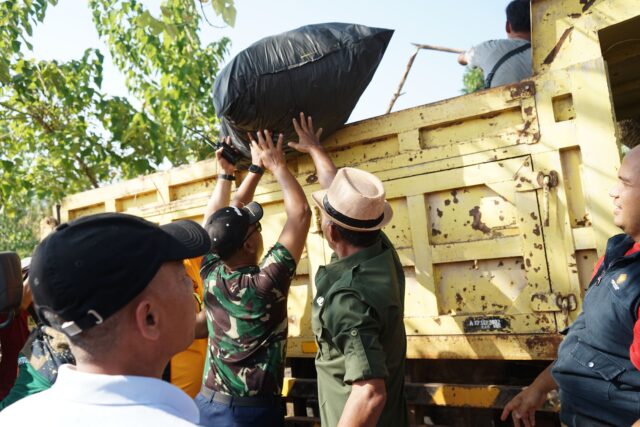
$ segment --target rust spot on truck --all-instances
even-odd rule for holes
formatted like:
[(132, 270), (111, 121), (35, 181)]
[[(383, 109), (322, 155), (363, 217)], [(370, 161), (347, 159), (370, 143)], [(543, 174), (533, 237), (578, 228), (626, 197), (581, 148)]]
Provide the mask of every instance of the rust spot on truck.
[(560, 38), (554, 47), (549, 53), (543, 62), (546, 65), (550, 65), (554, 61), (562, 46), (566, 40), (573, 31), (574, 27), (570, 27), (565, 30)]
[(582, 219), (576, 221), (576, 225), (581, 227), (590, 226), (591, 224), (588, 214), (586, 215), (584, 215)]
[(458, 293), (456, 293), (455, 297), (457, 305), (459, 306), (464, 302), (463, 297)]
[(494, 118), (500, 115), (500, 112), (490, 112), (492, 113), (487, 113), (480, 116), (480, 119), (489, 119)]
[(523, 81), (525, 82), (516, 83), (508, 86), (509, 90), (510, 96), (515, 99), (515, 98), (532, 97), (535, 93), (535, 84), (531, 81)]
[(531, 115), (533, 111), (533, 107), (531, 106), (524, 108), (524, 113), (527, 115)]
[(533, 232), (536, 236), (540, 236), (540, 228), (538, 224), (536, 224), (533, 230)]
[(582, 11), (584, 13), (590, 9), (596, 1), (597, 0), (580, 0), (580, 4), (584, 5), (583, 6)]
[(437, 207), (436, 212), (438, 216), (438, 217), (442, 217), (443, 215), (443, 211), (438, 208)]
[(481, 221), (482, 214), (481, 214), (479, 205), (475, 207), (469, 211), (469, 215), (474, 219), (471, 225), (472, 229), (480, 231), (486, 234), (490, 234), (491, 230), (488, 226)]
[(574, 19), (580, 18), (583, 15), (580, 13), (570, 13), (572, 14), (568, 14), (567, 17)]
[(451, 203), (452, 202), (448, 199), (445, 199), (444, 202), (445, 206), (449, 206)]
[(453, 199), (452, 198), (453, 202), (453, 203), (457, 204), (459, 201), (456, 196), (457, 196), (457, 190), (452, 190), (450, 194), (452, 195)]
[(432, 236), (437, 236), (441, 234), (442, 234), (441, 231), (435, 228), (432, 228), (431, 232)]
[(535, 220), (539, 219), (538, 218), (538, 217), (535, 212), (531, 212), (531, 214), (530, 214), (532, 219)]

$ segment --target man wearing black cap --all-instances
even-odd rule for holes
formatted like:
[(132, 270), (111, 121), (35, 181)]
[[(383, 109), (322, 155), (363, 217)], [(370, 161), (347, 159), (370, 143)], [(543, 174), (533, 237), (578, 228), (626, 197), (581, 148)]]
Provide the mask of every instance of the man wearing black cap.
[(29, 279), (38, 314), (56, 329), (67, 334), (77, 366), (61, 365), (55, 384), (48, 390), (21, 400), (0, 413), (0, 425), (21, 425), (27, 420), (29, 425), (154, 426), (192, 426), (199, 421), (198, 409), (191, 399), (178, 388), (160, 380), (163, 371), (172, 355), (184, 349), (192, 342), (195, 319), (195, 307), (191, 284), (181, 260), (202, 255), (210, 249), (210, 238), (201, 226), (191, 221), (179, 221), (161, 227), (137, 217), (118, 213), (87, 216), (61, 225), (39, 244), (33, 256)]
[[(231, 181), (234, 167), (222, 157), (222, 149), (217, 152), (220, 174), (205, 215), (204, 226), (212, 240), (212, 253), (204, 257), (201, 270), (205, 291), (206, 316), (199, 316), (196, 332), (197, 338), (209, 336), (210, 345), (207, 366), (201, 393), (195, 398), (201, 414), (200, 424), (208, 426), (283, 426), (284, 412), (280, 396), (283, 383), (288, 320), (287, 315), (287, 296), (292, 277), (303, 250), (310, 222), (310, 211), (304, 192), (287, 167), (282, 149), (283, 136), (274, 147), (270, 132), (258, 132), (258, 141), (252, 141), (252, 165), (229, 206)], [(277, 242), (258, 265), (263, 248), (260, 220), (263, 214), (262, 207), (252, 200), (264, 167), (274, 175), (283, 193), (286, 221)]]
[(317, 369), (319, 405), (322, 425), (326, 427), (389, 426), (408, 426), (408, 416), (404, 391), (404, 369), (406, 350), (406, 338), (403, 320), (404, 310), (405, 276), (396, 250), (381, 229), (391, 221), (393, 212), (385, 196), (383, 184), (375, 175), (360, 169), (345, 167), (337, 170), (319, 142), (320, 131), (314, 132), (312, 120), (301, 113), (299, 123), (294, 119), (294, 126), (300, 137), (299, 143), (288, 143), (292, 148), (310, 155), (315, 165), (321, 190), (313, 193), (312, 198), (322, 213), (322, 233), (334, 253), (330, 264), (320, 267), (315, 277), (316, 292), (312, 306), (312, 326), (318, 346), (315, 364)]

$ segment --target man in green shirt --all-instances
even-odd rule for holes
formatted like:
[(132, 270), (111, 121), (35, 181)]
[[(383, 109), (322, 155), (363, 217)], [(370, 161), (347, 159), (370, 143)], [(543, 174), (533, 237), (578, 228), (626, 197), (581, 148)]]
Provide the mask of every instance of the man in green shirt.
[(323, 426), (408, 426), (408, 420), (404, 390), (404, 364), (406, 352), (406, 337), (403, 323), (405, 280), (402, 267), (395, 249), (381, 229), (392, 219), (392, 209), (386, 200), (382, 182), (372, 174), (355, 168), (344, 168), (337, 170), (319, 142), (320, 131), (314, 132), (312, 120), (301, 114), (299, 123), (294, 119), (294, 126), (300, 138), (299, 143), (289, 143), (290, 147), (310, 155), (314, 162), (322, 191), (313, 193), (312, 198), (322, 212), (322, 227), (323, 235), (334, 252), (331, 263), (318, 269), (315, 280), (316, 292), (312, 308), (312, 325), (318, 345), (316, 360), (320, 412)]

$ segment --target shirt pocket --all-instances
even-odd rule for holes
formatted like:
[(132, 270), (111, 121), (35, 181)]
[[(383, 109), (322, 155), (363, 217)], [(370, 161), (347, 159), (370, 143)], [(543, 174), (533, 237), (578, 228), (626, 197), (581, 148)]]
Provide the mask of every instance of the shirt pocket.
[(609, 382), (613, 380), (626, 370), (625, 368), (619, 365), (612, 359), (607, 356), (603, 353), (595, 349), (589, 345), (579, 340), (571, 351), (571, 356), (584, 368), (599, 375), (602, 379)]

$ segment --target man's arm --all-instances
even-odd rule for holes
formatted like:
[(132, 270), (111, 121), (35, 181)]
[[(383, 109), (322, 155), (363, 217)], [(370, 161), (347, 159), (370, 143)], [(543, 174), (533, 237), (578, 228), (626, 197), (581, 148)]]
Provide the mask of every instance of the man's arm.
[(293, 142), (289, 142), (288, 145), (297, 151), (304, 153), (308, 153), (311, 157), (314, 163), (318, 177), (319, 183), (322, 189), (328, 188), (336, 175), (337, 170), (335, 166), (320, 143), (320, 137), (322, 133), (322, 127), (318, 131), (314, 131), (313, 121), (311, 117), (305, 118), (304, 113), (300, 112), (300, 123), (294, 117), (293, 122), (295, 130), (299, 137), (298, 143)]
[(505, 421), (511, 411), (513, 422), (515, 427), (531, 427), (535, 426), (535, 413), (544, 403), (549, 392), (558, 388), (554, 380), (551, 373), (553, 362), (534, 380), (532, 384), (517, 395), (505, 406), (501, 416), (501, 421)]
[[(258, 184), (262, 176), (260, 173), (249, 172), (238, 189), (231, 203), (232, 206), (240, 207), (244, 206), (252, 201)], [(263, 164), (260, 157), (260, 153), (256, 148), (256, 146), (252, 143), (255, 142), (253, 136), (248, 133), (249, 140), (251, 141), (250, 145), (252, 164), (264, 168)]]
[(289, 252), (297, 264), (300, 259), (305, 243), (310, 224), (311, 212), (305, 195), (300, 185), (287, 167), (284, 153), (282, 149), (283, 141), (283, 134), (279, 136), (276, 147), (274, 146), (270, 131), (258, 132), (258, 142), (252, 141), (252, 144), (259, 153), (263, 164), (274, 175), (282, 190), (287, 219), (278, 240)]
[(386, 403), (386, 389), (384, 379), (371, 379), (369, 380), (356, 381), (352, 383), (352, 388), (337, 427), (356, 427), (375, 426)]
[[(202, 226), (204, 227), (208, 218), (219, 209), (229, 205), (232, 181), (218, 176), (215, 186), (204, 212), (204, 216)], [(233, 175), (235, 169), (234, 165), (230, 163), (222, 157), (223, 148), (221, 148), (216, 151), (216, 156), (218, 163), (218, 169), (222, 174), (229, 175)], [(226, 137), (224, 143), (230, 145), (231, 141), (230, 137)]]
[(195, 335), (195, 339), (202, 339), (208, 337), (208, 329), (206, 315), (206, 309), (202, 309), (196, 316)]

